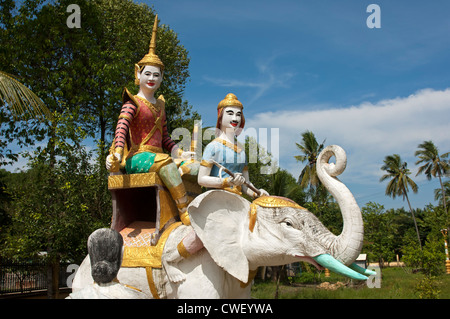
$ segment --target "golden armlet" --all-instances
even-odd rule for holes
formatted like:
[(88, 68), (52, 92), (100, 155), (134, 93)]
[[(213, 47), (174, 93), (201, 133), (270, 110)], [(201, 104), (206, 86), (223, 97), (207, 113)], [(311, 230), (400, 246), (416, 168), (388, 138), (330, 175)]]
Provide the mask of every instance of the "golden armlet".
[(211, 168), (214, 164), (209, 162), (205, 160), (202, 160), (200, 163), (201, 166), (207, 167)]

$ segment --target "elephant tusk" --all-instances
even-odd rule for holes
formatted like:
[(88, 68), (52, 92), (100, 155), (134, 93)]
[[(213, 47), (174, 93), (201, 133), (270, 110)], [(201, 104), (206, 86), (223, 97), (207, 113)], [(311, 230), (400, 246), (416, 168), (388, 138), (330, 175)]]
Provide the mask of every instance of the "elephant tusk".
[(335, 273), (343, 275), (353, 279), (362, 280), (366, 280), (369, 278), (351, 269), (340, 262), (330, 255), (328, 254), (322, 254), (312, 258), (322, 266), (327, 268)]
[(354, 270), (359, 273), (365, 275), (370, 275), (368, 276), (375, 275), (376, 275), (376, 272), (368, 269), (363, 268), (359, 266), (355, 263), (352, 263), (349, 267), (349, 268)]

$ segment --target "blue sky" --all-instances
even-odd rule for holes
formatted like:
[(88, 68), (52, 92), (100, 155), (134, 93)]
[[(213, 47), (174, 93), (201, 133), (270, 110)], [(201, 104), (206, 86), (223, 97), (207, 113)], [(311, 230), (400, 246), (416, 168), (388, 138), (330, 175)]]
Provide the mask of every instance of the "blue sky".
[[(169, 25), (177, 34), (190, 55), (190, 81), (185, 90), (185, 98), (202, 116), (204, 126), (214, 126), (216, 119), (216, 105), (229, 92), (235, 93), (244, 106), (247, 128), (267, 130), (278, 128), (278, 148), (280, 167), (289, 170), (296, 178), (304, 166), (292, 157), (299, 154), (295, 146), (305, 129), (313, 131), (319, 141), (326, 139), (326, 144), (338, 144), (346, 150), (348, 162), (346, 171), (339, 177), (350, 189), (361, 206), (370, 201), (381, 203), (387, 208), (407, 206), (401, 199), (392, 199), (384, 195), (386, 183), (378, 183), (382, 173), (380, 168), (386, 155), (399, 153), (412, 172), (412, 176), (419, 186), (419, 194), (410, 196), (413, 207), (423, 207), (434, 200), (433, 190), (439, 186), (438, 181), (428, 182), (424, 176), (415, 177), (416, 169), (414, 153), (418, 145), (425, 140), (432, 140), (442, 153), (450, 151), (449, 125), (450, 121), (450, 36), (449, 1), (358, 1), (354, 0), (328, 1), (208, 1), (156, 0), (143, 2), (153, 7), (158, 14), (161, 23)], [(366, 21), (370, 14), (365, 10), (372, 2), (380, 7), (381, 28), (368, 28)], [(269, 134), (267, 146), (273, 137)]]
[[(415, 177), (417, 170), (415, 152), (418, 144), (431, 139), (442, 153), (450, 151), (450, 17), (450, 2), (446, 0), (421, 1), (391, 0), (334, 0), (226, 1), (208, 0), (134, 0), (154, 7), (162, 24), (166, 24), (177, 33), (181, 44), (188, 50), (190, 57), (190, 81), (186, 88), (184, 97), (202, 117), (204, 126), (215, 126), (217, 104), (229, 92), (235, 93), (244, 106), (247, 133), (256, 132), (260, 143), (264, 143), (262, 132), (269, 132), (266, 145), (279, 161), (280, 166), (298, 177), (305, 164), (296, 162), (294, 156), (300, 154), (294, 143), (301, 141), (301, 133), (307, 130), (314, 132), (318, 141), (326, 140), (326, 145), (339, 144), (347, 153), (347, 169), (339, 178), (348, 186), (361, 207), (371, 200), (389, 208), (407, 207), (401, 198), (392, 199), (384, 195), (387, 182), (378, 182), (383, 173), (380, 168), (386, 155), (400, 154), (412, 172), (411, 176), (419, 186), (419, 194), (410, 194), (411, 206), (422, 208), (429, 203), (435, 204), (433, 190), (439, 187), (438, 180), (429, 181), (422, 175)], [(372, 12), (365, 12), (371, 3), (380, 6), (381, 28), (368, 28), (366, 21)], [(11, 169), (23, 166), (22, 160)]]

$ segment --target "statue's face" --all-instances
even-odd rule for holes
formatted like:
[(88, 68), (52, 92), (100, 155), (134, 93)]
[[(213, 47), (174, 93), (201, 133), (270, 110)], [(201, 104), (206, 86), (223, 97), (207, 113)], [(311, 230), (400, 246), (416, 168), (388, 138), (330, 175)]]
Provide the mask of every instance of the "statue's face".
[(159, 67), (153, 66), (145, 66), (141, 73), (138, 72), (138, 77), (140, 84), (140, 89), (149, 90), (154, 92), (155, 91), (159, 88), (162, 81), (162, 74)]
[(229, 106), (224, 108), (222, 118), (221, 126), (221, 130), (225, 131), (229, 129), (233, 129), (235, 131), (240, 127), (242, 114), (242, 109), (239, 107), (233, 106)]

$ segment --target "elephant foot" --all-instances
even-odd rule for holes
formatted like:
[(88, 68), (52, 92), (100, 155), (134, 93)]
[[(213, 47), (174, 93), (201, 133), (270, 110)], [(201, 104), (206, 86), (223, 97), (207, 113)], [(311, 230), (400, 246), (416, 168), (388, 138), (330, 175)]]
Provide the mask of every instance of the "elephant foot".
[(186, 275), (178, 268), (178, 262), (175, 261), (163, 260), (162, 263), (163, 266), (170, 282), (177, 283), (184, 281), (186, 279)]

